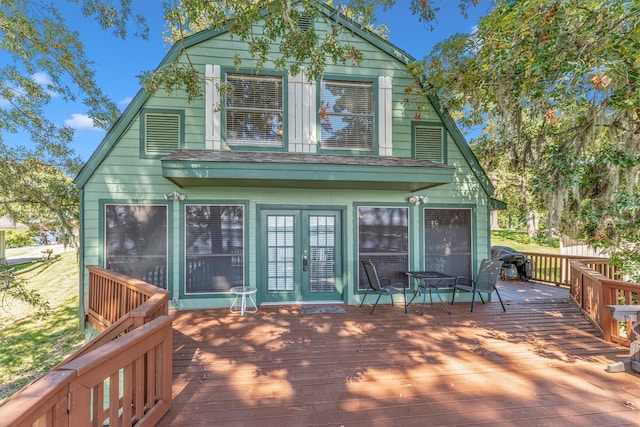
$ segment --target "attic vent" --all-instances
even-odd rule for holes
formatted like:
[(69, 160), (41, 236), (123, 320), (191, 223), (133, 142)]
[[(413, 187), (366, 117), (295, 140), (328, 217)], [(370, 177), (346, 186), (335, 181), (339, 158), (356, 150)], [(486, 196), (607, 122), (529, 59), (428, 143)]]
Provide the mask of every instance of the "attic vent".
[(163, 154), (172, 152), (180, 149), (180, 115), (176, 114), (154, 113), (147, 113), (145, 116), (146, 123), (145, 124), (146, 129), (145, 140), (145, 150), (147, 154)]
[(415, 126), (414, 134), (415, 154), (416, 158), (439, 163), (443, 163), (443, 128), (434, 126), (424, 126)]
[(312, 20), (309, 16), (302, 14), (298, 20), (297, 24), (301, 32), (306, 32), (313, 25)]

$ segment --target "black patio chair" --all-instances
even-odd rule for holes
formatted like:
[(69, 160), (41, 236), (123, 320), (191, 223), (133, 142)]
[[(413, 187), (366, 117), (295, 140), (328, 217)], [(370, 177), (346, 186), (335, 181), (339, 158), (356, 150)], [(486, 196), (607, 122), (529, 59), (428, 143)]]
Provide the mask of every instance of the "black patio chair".
[(492, 259), (484, 259), (481, 263), (478, 273), (475, 280), (464, 276), (458, 276), (455, 281), (451, 304), (453, 305), (455, 297), (456, 290), (460, 290), (472, 292), (471, 309), (470, 311), (473, 312), (475, 298), (476, 292), (479, 296), (483, 304), (485, 303), (481, 293), (486, 293), (489, 295), (495, 290), (504, 311), (507, 312), (496, 286), (503, 262), (502, 260)]
[[(369, 288), (367, 289), (360, 305), (361, 308), (370, 289), (371, 290), (379, 295), (375, 302), (370, 313), (372, 316), (382, 295), (387, 295), (391, 297), (391, 302), (393, 306), (393, 295), (402, 293), (405, 307), (405, 313), (407, 313), (406, 298), (406, 293), (404, 285), (401, 283), (397, 283), (391, 284), (389, 279), (383, 278), (379, 278), (375, 267), (370, 260), (361, 260), (369, 283)], [(386, 282), (386, 284), (382, 284), (382, 282)]]

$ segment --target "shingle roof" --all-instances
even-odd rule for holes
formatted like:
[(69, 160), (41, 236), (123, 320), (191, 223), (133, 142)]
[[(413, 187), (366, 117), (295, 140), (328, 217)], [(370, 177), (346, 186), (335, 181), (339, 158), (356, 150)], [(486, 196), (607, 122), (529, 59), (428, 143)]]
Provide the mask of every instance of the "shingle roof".
[(162, 158), (162, 161), (221, 162), (271, 163), (298, 164), (322, 164), (376, 166), (417, 167), (442, 168), (452, 169), (454, 167), (425, 160), (410, 158), (398, 157), (366, 156), (327, 155), (319, 154), (289, 153), (245, 152), (202, 150), (178, 150)]

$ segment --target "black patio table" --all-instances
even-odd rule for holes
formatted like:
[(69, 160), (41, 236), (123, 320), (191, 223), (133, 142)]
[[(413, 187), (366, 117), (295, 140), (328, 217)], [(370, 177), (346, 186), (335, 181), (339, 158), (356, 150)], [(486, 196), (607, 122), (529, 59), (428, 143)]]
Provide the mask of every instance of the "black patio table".
[(435, 288), (438, 298), (448, 314), (452, 314), (441, 297), (439, 291), (440, 288), (450, 288), (453, 281), (455, 281), (456, 277), (443, 273), (435, 271), (409, 271), (404, 273), (417, 281), (418, 285), (414, 294), (407, 306), (411, 304), (419, 293), (420, 289), (424, 289), (422, 308), (421, 314), (424, 315), (424, 311), (426, 299), (426, 291), (428, 288), (431, 304), (433, 307), (433, 302), (431, 290)]

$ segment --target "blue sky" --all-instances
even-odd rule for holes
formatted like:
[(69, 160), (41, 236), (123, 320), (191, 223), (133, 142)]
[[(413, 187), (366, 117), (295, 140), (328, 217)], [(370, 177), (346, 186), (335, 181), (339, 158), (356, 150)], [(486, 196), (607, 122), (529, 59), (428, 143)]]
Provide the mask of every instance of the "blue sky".
[[(113, 36), (101, 29), (94, 21), (84, 18), (74, 7), (62, 2), (58, 3), (70, 27), (78, 31), (85, 46), (85, 52), (94, 61), (95, 78), (104, 91), (119, 107), (122, 112), (140, 89), (138, 76), (145, 71), (154, 69), (160, 62), (169, 48), (162, 40), (163, 22), (162, 2), (155, 0), (137, 0), (133, 6), (135, 11), (145, 16), (150, 27), (149, 40), (145, 41), (131, 35), (124, 41)], [(457, 0), (441, 0), (437, 2), (440, 8), (434, 30), (430, 31), (410, 13), (406, 0), (397, 0), (397, 4), (389, 10), (378, 15), (378, 23), (385, 23), (390, 29), (390, 42), (394, 44), (414, 57), (419, 59), (425, 56), (435, 44), (455, 33), (469, 33), (473, 30), (480, 17), (488, 12), (488, 2), (484, 1), (470, 10), (468, 18), (463, 18), (460, 13)], [(76, 130), (72, 147), (81, 158), (87, 160), (100, 143), (106, 132), (93, 127), (91, 119), (87, 117), (85, 107), (80, 103), (67, 103), (55, 98), (47, 112), (48, 118), (57, 124), (66, 124)], [(28, 135), (22, 133), (14, 135), (5, 135), (5, 143), (12, 145), (29, 145)], [(47, 75), (40, 73), (32, 77), (43, 82), (47, 82)]]

